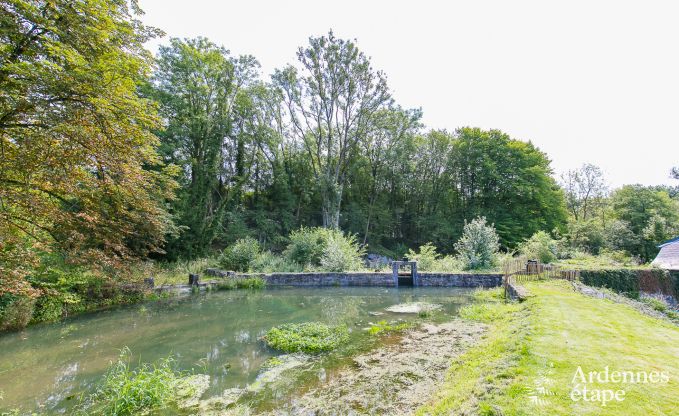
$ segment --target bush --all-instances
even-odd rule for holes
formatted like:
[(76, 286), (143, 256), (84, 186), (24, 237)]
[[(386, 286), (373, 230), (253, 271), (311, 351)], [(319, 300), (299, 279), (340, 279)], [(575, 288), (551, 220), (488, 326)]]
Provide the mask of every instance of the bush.
[(284, 272), (301, 272), (304, 268), (297, 263), (293, 263), (283, 256), (277, 255), (269, 251), (264, 251), (259, 254), (251, 264), (251, 270), (257, 272), (263, 273)]
[(0, 296), (0, 330), (12, 330), (21, 329), (27, 326), (33, 316), (36, 299), (28, 296), (15, 295), (6, 293)]
[(519, 252), (532, 260), (538, 260), (542, 263), (551, 263), (557, 259), (558, 251), (558, 242), (552, 238), (549, 234), (543, 231), (539, 231), (532, 236), (530, 238), (519, 245)]
[(241, 272), (246, 272), (250, 270), (253, 263), (261, 251), (259, 243), (255, 239), (248, 237), (237, 241), (232, 245), (225, 249), (219, 259), (219, 264), (229, 270)]
[(364, 250), (358, 245), (355, 235), (349, 235), (345, 237), (340, 231), (328, 233), (326, 244), (320, 263), (321, 268), (325, 271), (337, 272), (361, 270), (362, 266), (362, 257)]
[(464, 264), (465, 269), (479, 269), (492, 267), (498, 252), (499, 246), (499, 238), (493, 226), (487, 224), (485, 217), (480, 217), (470, 222), (465, 224), (463, 234), (459, 241), (455, 244), (455, 248)]
[(63, 315), (64, 311), (63, 302), (59, 293), (54, 293), (50, 292), (45, 293), (38, 298), (36, 303), (35, 310), (32, 320), (34, 322), (51, 322), (60, 319)]
[(319, 265), (325, 249), (328, 235), (331, 230), (319, 227), (313, 228), (302, 227), (298, 230), (292, 232), (289, 236), (290, 241), (284, 253), (285, 257), (290, 261), (302, 265)]
[(432, 271), (443, 272), (458, 272), (464, 270), (465, 266), (464, 262), (458, 257), (450, 255), (448, 255), (436, 260), (435, 264), (432, 267)]
[(432, 243), (428, 243), (424, 245), (419, 247), (419, 253), (412, 250), (409, 250), (406, 256), (410, 261), (418, 261), (418, 270), (425, 271), (434, 271), (436, 268), (439, 255), (436, 251), (436, 247)]
[(287, 260), (304, 268), (317, 269), (328, 271), (338, 271), (357, 270), (362, 268), (361, 256), (365, 253), (354, 235), (346, 235), (340, 230), (321, 228), (303, 228), (290, 234), (290, 243), (283, 254)]
[(349, 338), (348, 330), (346, 326), (330, 326), (316, 322), (292, 324), (286, 324), (273, 328), (267, 332), (264, 338), (267, 344), (272, 348), (286, 352), (294, 352), (317, 353), (330, 351), (347, 342)]

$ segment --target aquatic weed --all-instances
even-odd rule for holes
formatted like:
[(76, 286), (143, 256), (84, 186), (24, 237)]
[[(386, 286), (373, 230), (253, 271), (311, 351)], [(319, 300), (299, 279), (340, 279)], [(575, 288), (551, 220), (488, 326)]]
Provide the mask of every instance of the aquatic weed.
[(334, 349), (348, 341), (349, 337), (348, 329), (345, 325), (331, 326), (317, 322), (307, 322), (309, 323), (290, 324), (286, 324), (275, 327), (268, 331), (263, 338), (270, 347), (279, 350), (287, 352), (295, 352), (318, 353), (329, 351)]

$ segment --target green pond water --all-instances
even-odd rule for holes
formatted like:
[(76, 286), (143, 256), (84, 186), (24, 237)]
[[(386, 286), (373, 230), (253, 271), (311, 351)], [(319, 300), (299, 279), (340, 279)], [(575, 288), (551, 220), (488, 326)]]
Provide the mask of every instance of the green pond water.
[[(71, 318), (59, 323), (37, 325), (20, 332), (0, 335), (0, 409), (20, 408), (27, 410), (55, 413), (67, 411), (75, 404), (74, 396), (89, 392), (105, 372), (110, 362), (116, 360), (121, 349), (126, 346), (131, 350), (135, 362), (151, 362), (173, 355), (180, 369), (211, 376), (210, 387), (203, 398), (218, 395), (227, 388), (244, 387), (255, 381), (262, 365), (268, 358), (282, 354), (267, 347), (260, 339), (271, 327), (285, 323), (319, 321), (331, 324), (347, 324), (352, 334), (350, 343), (365, 343), (371, 336), (364, 330), (370, 322), (421, 319), (418, 315), (385, 312), (384, 308), (401, 303), (419, 301), (441, 304), (443, 308), (428, 320), (450, 320), (461, 306), (471, 301), (471, 290), (454, 288), (333, 288), (275, 288), (256, 291), (240, 290), (206, 293), (118, 308)], [(370, 313), (384, 313), (378, 317)]]

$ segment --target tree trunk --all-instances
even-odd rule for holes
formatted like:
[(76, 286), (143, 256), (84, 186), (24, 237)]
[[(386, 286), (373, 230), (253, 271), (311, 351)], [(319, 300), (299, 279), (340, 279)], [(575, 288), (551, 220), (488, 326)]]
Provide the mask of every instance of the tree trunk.
[(343, 186), (332, 179), (326, 178), (322, 193), (322, 205), (323, 227), (326, 228), (338, 229), (339, 225), (341, 202)]

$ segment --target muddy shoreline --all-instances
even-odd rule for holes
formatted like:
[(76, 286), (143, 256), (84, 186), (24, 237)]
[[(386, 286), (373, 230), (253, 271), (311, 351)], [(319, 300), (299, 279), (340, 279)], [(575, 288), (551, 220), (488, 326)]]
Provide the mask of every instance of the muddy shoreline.
[(369, 352), (353, 357), (352, 364), (342, 369), (325, 383), (321, 383), (291, 400), (289, 407), (264, 413), (270, 415), (348, 415), (371, 414), (398, 415), (410, 414), (429, 400), (439, 388), (453, 359), (478, 342), (486, 329), (485, 325), (457, 319), (449, 322), (438, 324), (425, 323), (420, 326), (405, 333), (399, 342), (378, 348)]

